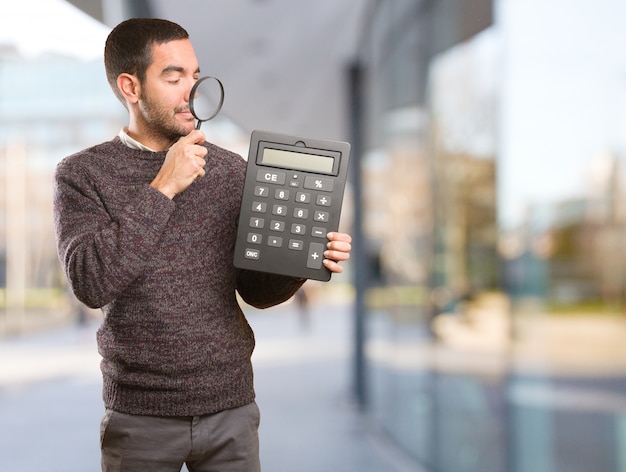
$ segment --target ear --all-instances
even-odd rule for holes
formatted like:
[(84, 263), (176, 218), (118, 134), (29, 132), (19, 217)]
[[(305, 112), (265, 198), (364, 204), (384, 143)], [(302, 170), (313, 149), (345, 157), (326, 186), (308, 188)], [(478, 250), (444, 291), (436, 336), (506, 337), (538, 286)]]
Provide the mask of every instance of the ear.
[(141, 88), (139, 80), (136, 76), (127, 73), (123, 73), (118, 76), (117, 80), (117, 84), (118, 88), (128, 103), (133, 104), (138, 102), (140, 96)]

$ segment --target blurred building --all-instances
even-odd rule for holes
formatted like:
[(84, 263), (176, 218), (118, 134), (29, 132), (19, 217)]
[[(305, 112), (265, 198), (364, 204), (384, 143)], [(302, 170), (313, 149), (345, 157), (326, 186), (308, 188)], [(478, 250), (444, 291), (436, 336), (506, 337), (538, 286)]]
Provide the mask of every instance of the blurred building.
[[(624, 284), (623, 152), (626, 147), (623, 107), (626, 87), (621, 71), (626, 64), (608, 33), (620, 30), (612, 16), (625, 9), (607, 0), (595, 10), (569, 3), (503, 0), (492, 2), (376, 2), (360, 54), (364, 79), (363, 105), (367, 112), (363, 162), (363, 227), (370, 277), (367, 289), (363, 401), (379, 426), (416, 462), (436, 472), (623, 471), (624, 467), (623, 411), (626, 406)], [(589, 117), (602, 115), (605, 128), (599, 131)], [(594, 39), (572, 41), (575, 36), (601, 31)]]
[(9, 48), (0, 52), (0, 189), (0, 259), (5, 263), (0, 266), (0, 275), (3, 297), (7, 310), (2, 316), (6, 330), (17, 329), (11, 317), (14, 310), (20, 311), (27, 307), (45, 307), (62, 301), (64, 284), (56, 252), (52, 214), (52, 175), (57, 162), (66, 156), (98, 141), (105, 135), (113, 135), (119, 131), (123, 109), (109, 93), (101, 61), (87, 61), (60, 55), (51, 54), (35, 57), (26, 57)]

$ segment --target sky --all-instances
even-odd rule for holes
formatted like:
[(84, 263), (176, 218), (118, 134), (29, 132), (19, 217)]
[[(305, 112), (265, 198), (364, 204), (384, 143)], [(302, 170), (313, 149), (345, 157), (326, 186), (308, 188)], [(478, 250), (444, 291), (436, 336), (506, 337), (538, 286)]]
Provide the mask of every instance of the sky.
[(574, 197), (582, 197), (588, 193), (594, 158), (607, 153), (613, 153), (626, 160), (626, 30), (623, 25), (626, 14), (626, 2), (618, 0), (500, 0), (495, 21), (502, 40), (501, 58), (502, 86), (500, 124), (501, 157), (499, 163), (500, 215), (504, 226), (519, 224), (528, 205), (535, 204), (542, 206)]
[(431, 69), (431, 98), (442, 143), (451, 151), (466, 152), (477, 158), (497, 158), (498, 219), (503, 230), (523, 225), (529, 208), (538, 209), (547, 215), (558, 204), (571, 199), (581, 199), (598, 192), (598, 176), (606, 175), (607, 155), (612, 155), (626, 163), (626, 31), (622, 24), (626, 16), (626, 1), (620, 0), (496, 0), (494, 25), (468, 41), (440, 54), (433, 62)]
[(24, 57), (35, 57), (48, 53), (54, 53), (84, 60), (90, 60), (102, 57), (104, 43), (109, 29), (72, 5), (63, 0), (19, 0), (10, 2), (3, 2), (2, 11), (0, 18), (0, 47), (13, 47)]

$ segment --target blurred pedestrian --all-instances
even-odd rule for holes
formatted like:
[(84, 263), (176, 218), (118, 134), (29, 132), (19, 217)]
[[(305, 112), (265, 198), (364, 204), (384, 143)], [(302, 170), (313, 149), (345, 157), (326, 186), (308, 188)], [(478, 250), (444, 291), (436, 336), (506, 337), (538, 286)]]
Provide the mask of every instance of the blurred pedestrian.
[(300, 326), (302, 330), (308, 332), (310, 328), (310, 320), (309, 299), (308, 294), (303, 285), (296, 293), (294, 298), (298, 308), (299, 317), (300, 321)]
[[(101, 308), (105, 317), (97, 334), (103, 378), (103, 396), (106, 409), (101, 428), (102, 471), (179, 472), (185, 462), (190, 471), (250, 472), (259, 470), (258, 437), (259, 412), (255, 403), (251, 357), (255, 338), (236, 299), (236, 290), (247, 303), (259, 308), (271, 307), (292, 297), (305, 280), (236, 269), (231, 264), (246, 162), (239, 156), (205, 141), (204, 133), (194, 129), (194, 120), (188, 105), (189, 94), (201, 71), (187, 32), (176, 23), (155, 19), (131, 19), (121, 23), (111, 31), (105, 46), (105, 70), (114, 93), (129, 111), (129, 122), (114, 139), (69, 156), (58, 165), (55, 175), (54, 207), (58, 253), (73, 293), (87, 306)], [(324, 265), (333, 272), (342, 272), (339, 262), (349, 259), (350, 236), (343, 233), (329, 233)]]

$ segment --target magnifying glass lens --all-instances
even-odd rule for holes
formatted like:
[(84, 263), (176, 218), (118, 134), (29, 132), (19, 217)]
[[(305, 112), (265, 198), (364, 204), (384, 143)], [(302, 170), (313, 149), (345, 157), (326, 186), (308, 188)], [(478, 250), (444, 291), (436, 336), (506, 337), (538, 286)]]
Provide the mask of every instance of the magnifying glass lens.
[(218, 79), (211, 77), (203, 77), (197, 81), (191, 91), (189, 102), (191, 112), (198, 121), (195, 129), (199, 129), (202, 122), (210, 120), (218, 114), (222, 106), (224, 97), (224, 92), (222, 84)]

